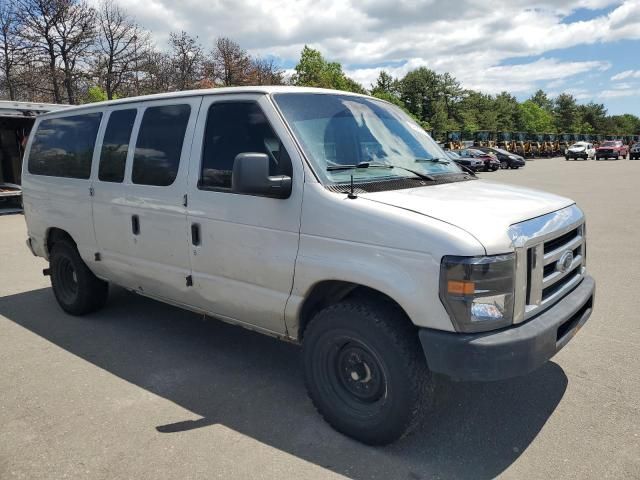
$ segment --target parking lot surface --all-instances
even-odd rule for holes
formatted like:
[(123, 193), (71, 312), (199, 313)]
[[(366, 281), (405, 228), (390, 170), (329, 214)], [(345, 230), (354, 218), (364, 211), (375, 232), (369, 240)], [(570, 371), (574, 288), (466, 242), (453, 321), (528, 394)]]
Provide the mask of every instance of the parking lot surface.
[(587, 324), (553, 360), (527, 377), (486, 384), (447, 384), (445, 398), (419, 431), (386, 448), (367, 447), (336, 433), (320, 419), (304, 391), (298, 347), (115, 289), (105, 310), (81, 319), (64, 314), (55, 303), (48, 279), (40, 273), (47, 263), (30, 255), (25, 246), (26, 230), (22, 214), (0, 215), (0, 479), (153, 479), (176, 478), (318, 479), (346, 477), (356, 479), (507, 478), (640, 479), (640, 170), (640, 161), (567, 162), (563, 159), (530, 160), (523, 170), (480, 174), (483, 178), (546, 190), (575, 199), (588, 216), (588, 269), (597, 281), (595, 312)]

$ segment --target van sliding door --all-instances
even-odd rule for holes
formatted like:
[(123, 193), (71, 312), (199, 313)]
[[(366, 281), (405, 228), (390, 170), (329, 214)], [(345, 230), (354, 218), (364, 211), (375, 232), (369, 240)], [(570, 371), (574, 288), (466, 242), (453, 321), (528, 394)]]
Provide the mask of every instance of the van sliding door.
[(134, 129), (135, 147), (125, 175), (125, 195), (123, 210), (123, 221), (126, 225), (126, 237), (130, 246), (129, 276), (135, 284), (134, 288), (146, 294), (184, 304), (190, 304), (189, 296), (191, 292), (186, 283), (191, 273), (190, 267), (185, 198), (189, 162), (193, 133), (202, 97), (186, 97), (146, 102), (142, 106), (139, 121)]

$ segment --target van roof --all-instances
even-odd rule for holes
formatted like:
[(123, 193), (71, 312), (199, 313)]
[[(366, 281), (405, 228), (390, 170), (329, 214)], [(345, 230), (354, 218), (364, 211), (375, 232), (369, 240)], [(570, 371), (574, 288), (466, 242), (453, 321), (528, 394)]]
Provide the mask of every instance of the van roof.
[[(204, 89), (188, 90), (122, 98), (122, 99), (92, 103), (69, 107), (64, 109), (64, 113), (83, 110), (97, 107), (140, 102), (166, 99), (199, 96), (230, 94), (255, 93), (263, 94), (282, 93), (301, 93), (332, 94), (367, 97), (367, 95), (344, 91), (328, 89), (308, 87), (286, 86), (246, 86), (244, 87), (224, 87)], [(49, 116), (46, 113), (42, 116)]]

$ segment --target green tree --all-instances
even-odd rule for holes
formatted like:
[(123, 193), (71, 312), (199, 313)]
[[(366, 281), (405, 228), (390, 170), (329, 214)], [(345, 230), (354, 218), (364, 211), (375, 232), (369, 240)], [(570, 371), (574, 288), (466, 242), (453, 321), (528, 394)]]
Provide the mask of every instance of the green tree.
[(496, 111), (496, 129), (499, 131), (514, 131), (520, 123), (520, 113), (517, 100), (514, 96), (506, 92), (503, 92), (495, 97), (494, 107)]
[[(92, 103), (104, 101), (108, 100), (107, 92), (98, 86), (92, 86), (88, 88), (85, 97), (85, 103)], [(118, 98), (117, 95), (113, 97), (114, 99)]]
[(518, 105), (518, 107), (520, 114), (520, 124), (518, 128), (523, 131), (534, 133), (538, 133), (553, 132), (555, 128), (553, 116), (551, 113), (540, 106), (532, 100), (528, 100)]
[(548, 96), (543, 90), (539, 89), (531, 96), (529, 100), (530, 100), (540, 107), (547, 111), (551, 112), (553, 110), (554, 104), (553, 100), (550, 98)]
[(435, 102), (437, 98), (439, 84), (438, 75), (433, 71), (425, 67), (421, 67), (408, 73), (399, 83), (399, 92), (401, 100), (412, 114), (424, 122), (429, 122), (435, 113)]
[(615, 115), (610, 117), (613, 125), (613, 131), (608, 132), (620, 135), (635, 134), (640, 133), (640, 118), (634, 115), (630, 114), (625, 114), (621, 115)]
[(343, 71), (340, 63), (336, 62), (330, 62), (326, 61), (320, 52), (305, 45), (301, 53), (300, 59), (298, 63), (295, 67), (295, 73), (292, 77), (292, 84), (300, 86), (306, 86), (337, 89), (359, 93), (364, 93), (365, 91), (361, 85), (346, 76)]
[(559, 133), (565, 132), (570, 133), (574, 132), (580, 127), (580, 121), (577, 103), (575, 98), (570, 94), (562, 93), (555, 99), (554, 106), (554, 114), (556, 127)]
[(473, 132), (479, 130), (484, 130), (497, 131), (497, 116), (494, 99), (489, 95), (471, 90), (466, 90), (463, 95), (457, 107), (459, 112), (460, 123), (462, 123), (462, 129), (467, 132)]
[(577, 107), (581, 125), (581, 133), (593, 133), (602, 129), (604, 124), (604, 121), (607, 115), (607, 111), (603, 104), (598, 104), (591, 102), (585, 105), (578, 105)]
[(397, 80), (384, 70), (381, 70), (377, 78), (375, 83), (371, 85), (371, 94), (375, 96), (379, 94), (397, 95), (398, 91), (398, 84)]

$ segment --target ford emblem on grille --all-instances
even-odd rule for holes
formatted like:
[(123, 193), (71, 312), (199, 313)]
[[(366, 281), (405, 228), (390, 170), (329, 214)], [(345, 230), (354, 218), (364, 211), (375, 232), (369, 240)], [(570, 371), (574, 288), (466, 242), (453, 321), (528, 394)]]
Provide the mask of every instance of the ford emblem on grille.
[(573, 262), (574, 258), (573, 253), (570, 249), (562, 254), (557, 263), (557, 270), (563, 273), (567, 271), (571, 266)]

